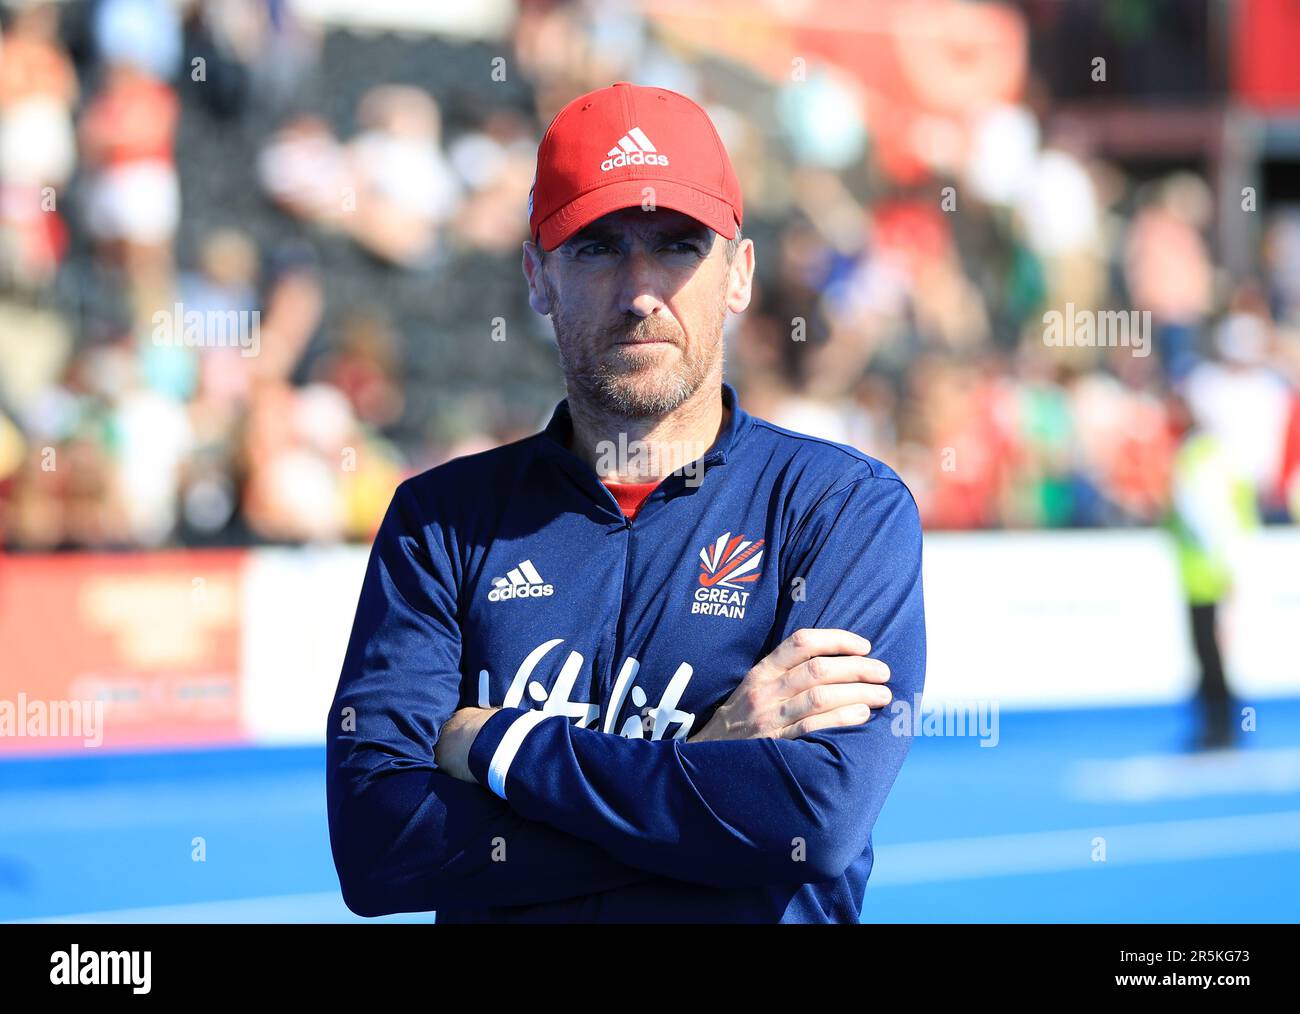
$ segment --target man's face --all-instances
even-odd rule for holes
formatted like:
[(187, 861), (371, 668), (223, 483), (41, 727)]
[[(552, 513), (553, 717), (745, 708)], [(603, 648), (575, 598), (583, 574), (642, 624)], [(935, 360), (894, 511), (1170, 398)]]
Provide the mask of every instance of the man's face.
[(749, 303), (753, 261), (752, 241), (744, 239), (731, 262), (725, 255), (726, 240), (692, 217), (667, 209), (648, 211), (632, 208), (610, 213), (592, 223), (541, 259), (536, 245), (525, 243), (524, 271), (530, 286), (530, 304), (540, 313), (550, 315), (570, 393), (604, 411), (628, 418), (646, 418), (668, 414), (692, 396), (721, 367), (723, 326), (728, 309), (740, 313)]

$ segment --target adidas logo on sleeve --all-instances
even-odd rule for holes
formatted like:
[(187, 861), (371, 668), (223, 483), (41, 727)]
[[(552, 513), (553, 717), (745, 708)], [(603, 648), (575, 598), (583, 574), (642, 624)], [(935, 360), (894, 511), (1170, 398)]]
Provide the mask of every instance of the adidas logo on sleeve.
[(601, 164), (601, 171), (607, 171), (632, 165), (653, 165), (666, 166), (670, 164), (667, 156), (659, 153), (651, 141), (639, 127), (633, 127), (619, 139), (618, 143), (607, 152), (607, 158)]
[(530, 560), (525, 560), (516, 567), (511, 569), (506, 576), (493, 579), (493, 587), (488, 596), (489, 601), (494, 602), (526, 598), (548, 597), (554, 594), (554, 586), (544, 581)]

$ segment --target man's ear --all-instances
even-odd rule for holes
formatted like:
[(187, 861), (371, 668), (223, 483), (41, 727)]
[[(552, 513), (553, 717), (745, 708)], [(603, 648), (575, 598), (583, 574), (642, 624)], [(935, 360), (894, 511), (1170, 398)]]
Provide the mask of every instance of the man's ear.
[(755, 262), (754, 245), (751, 238), (743, 238), (732, 261), (728, 266), (728, 274), (725, 297), (726, 305), (731, 312), (738, 314), (743, 312), (750, 304), (752, 293), (752, 285)]
[(538, 246), (530, 240), (523, 243), (522, 269), (529, 287), (529, 303), (532, 309), (540, 315), (547, 316), (552, 312), (549, 295), (543, 277), (544, 267)]

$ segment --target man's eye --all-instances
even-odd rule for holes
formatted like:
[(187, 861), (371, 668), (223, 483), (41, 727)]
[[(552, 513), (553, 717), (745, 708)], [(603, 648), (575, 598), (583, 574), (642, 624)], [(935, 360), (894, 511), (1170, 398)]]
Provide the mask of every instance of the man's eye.
[(606, 252), (612, 251), (612, 247), (603, 243), (589, 243), (580, 248), (578, 252), (579, 256), (596, 255)]
[(691, 241), (678, 241), (670, 244), (670, 248), (673, 252), (682, 253), (691, 253), (697, 255), (703, 254), (699, 244)]

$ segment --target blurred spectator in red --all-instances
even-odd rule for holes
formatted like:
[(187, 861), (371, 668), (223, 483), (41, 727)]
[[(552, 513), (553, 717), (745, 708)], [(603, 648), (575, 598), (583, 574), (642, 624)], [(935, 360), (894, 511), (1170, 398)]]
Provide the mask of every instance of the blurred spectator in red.
[(134, 300), (136, 320), (147, 323), (157, 308), (168, 304), (171, 291), (172, 242), (180, 214), (180, 193), (174, 162), (174, 141), (180, 106), (172, 87), (132, 63), (110, 64), (103, 90), (92, 99), (81, 122), (82, 155), (91, 170), (87, 198), (87, 225), (107, 256), (125, 269)]
[(386, 321), (372, 310), (351, 313), (343, 322), (337, 350), (319, 364), (314, 372), (316, 379), (341, 391), (347, 397), (357, 420), (380, 429), (396, 421), (404, 408), (396, 337)]
[(1300, 390), (1293, 388), (1290, 393), (1289, 406), (1277, 495), (1277, 501), (1285, 504), (1293, 521), (1300, 522)]
[[(911, 394), (914, 398), (918, 427), (914, 432), (928, 452), (919, 456), (914, 449), (906, 480), (916, 475), (928, 492), (920, 503), (924, 521), (936, 528), (982, 528), (996, 523), (1007, 478), (1006, 468), (1012, 453), (1008, 393), (996, 377), (984, 377), (977, 369), (931, 357), (920, 362), (912, 375)], [(924, 474), (918, 475), (916, 469), (924, 462)]]

